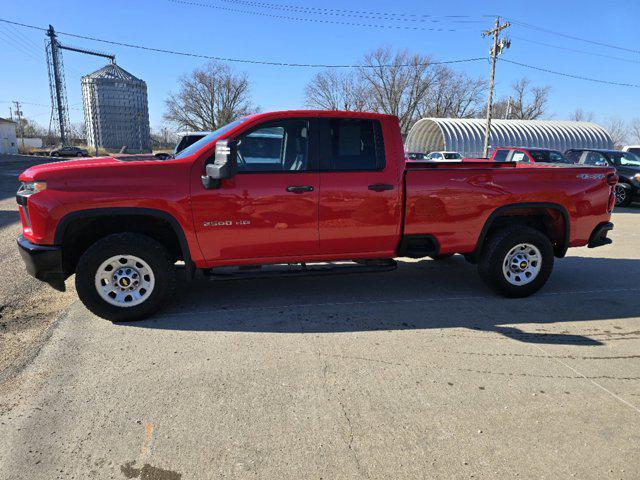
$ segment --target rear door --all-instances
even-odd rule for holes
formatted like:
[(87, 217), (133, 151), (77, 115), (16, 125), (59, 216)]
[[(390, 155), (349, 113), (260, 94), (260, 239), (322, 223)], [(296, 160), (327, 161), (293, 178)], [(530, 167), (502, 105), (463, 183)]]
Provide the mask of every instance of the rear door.
[(383, 127), (379, 121), (374, 119), (342, 118), (320, 118), (319, 123), (320, 197), (319, 202), (319, 248), (321, 254), (353, 254), (391, 255), (397, 247), (401, 220), (401, 201), (400, 182), (397, 163), (389, 146), (385, 147)]
[(200, 245), (206, 260), (214, 263), (223, 261), (231, 263), (235, 259), (243, 262), (249, 259), (264, 259), (316, 254), (318, 250), (318, 204), (319, 182), (316, 157), (311, 138), (314, 120), (302, 118), (289, 118), (259, 124), (238, 136), (238, 174), (222, 183), (221, 188), (209, 190), (194, 185), (195, 192), (192, 196), (194, 218)]

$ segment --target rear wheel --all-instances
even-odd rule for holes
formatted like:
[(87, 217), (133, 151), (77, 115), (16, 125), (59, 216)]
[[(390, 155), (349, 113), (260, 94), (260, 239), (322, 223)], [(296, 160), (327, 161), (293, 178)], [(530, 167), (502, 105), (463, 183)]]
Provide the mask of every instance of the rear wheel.
[(90, 311), (103, 318), (114, 321), (130, 321), (143, 319), (155, 313), (169, 296), (174, 284), (174, 268), (169, 254), (165, 247), (149, 237), (138, 234), (124, 233), (110, 235), (94, 243), (81, 257), (76, 268), (76, 289), (81, 300)]
[(615, 187), (615, 205), (621, 207), (628, 206), (631, 202), (632, 196), (631, 191), (631, 187), (624, 183), (618, 183)]
[(554, 253), (552, 244), (548, 237), (539, 231), (525, 226), (514, 226), (496, 232), (487, 242), (482, 252), (478, 266), (478, 272), (485, 283), (495, 291), (507, 297), (526, 297), (538, 291), (547, 281), (553, 268), (554, 260)]

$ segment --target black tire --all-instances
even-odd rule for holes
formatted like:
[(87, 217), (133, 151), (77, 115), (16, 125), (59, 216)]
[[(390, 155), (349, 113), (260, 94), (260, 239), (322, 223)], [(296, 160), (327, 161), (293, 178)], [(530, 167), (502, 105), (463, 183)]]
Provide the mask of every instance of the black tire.
[(625, 183), (618, 183), (615, 188), (615, 206), (620, 207), (625, 207), (631, 204), (632, 198), (632, 190), (631, 186)]
[[(552, 244), (548, 237), (540, 231), (524, 226), (513, 226), (498, 231), (491, 236), (484, 245), (478, 264), (478, 271), (481, 278), (490, 288), (504, 296), (512, 298), (526, 297), (538, 291), (547, 281), (552, 271), (554, 262), (554, 252)], [(530, 282), (522, 285), (515, 285), (509, 281), (503, 270), (504, 263), (507, 259), (507, 255), (517, 246), (523, 244), (530, 244), (537, 248), (541, 257), (541, 265), (537, 274), (533, 280), (524, 280)]]
[(434, 255), (429, 257), (433, 260), (434, 260), (438, 261), (448, 259), (454, 256), (454, 254), (438, 254), (440, 255)]
[[(170, 297), (175, 285), (175, 273), (174, 264), (169, 253), (165, 247), (151, 238), (144, 235), (131, 233), (120, 233), (107, 236), (99, 240), (89, 247), (81, 257), (76, 268), (75, 284), (78, 295), (85, 306), (93, 313), (98, 316), (115, 322), (140, 320), (148, 317), (160, 309), (166, 299)], [(109, 303), (101, 297), (95, 284), (96, 274), (102, 263), (111, 258), (120, 255), (128, 255), (137, 257), (145, 262), (150, 267), (155, 281), (152, 291), (142, 303), (134, 306), (117, 306)]]

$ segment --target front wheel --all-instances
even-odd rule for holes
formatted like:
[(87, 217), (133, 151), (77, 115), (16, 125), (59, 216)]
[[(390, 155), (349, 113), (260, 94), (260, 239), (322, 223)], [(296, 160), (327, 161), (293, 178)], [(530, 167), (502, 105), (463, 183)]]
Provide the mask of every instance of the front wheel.
[(541, 232), (532, 228), (524, 226), (515, 226), (498, 231), (489, 239), (482, 252), (478, 266), (478, 272), (485, 283), (495, 291), (507, 297), (526, 297), (538, 291), (547, 281), (553, 268), (554, 260), (554, 253), (552, 244), (548, 237)]
[(174, 282), (174, 268), (169, 254), (165, 247), (149, 237), (143, 235), (130, 233), (108, 235), (94, 243), (81, 257), (77, 265), (75, 282), (78, 295), (85, 306), (93, 313), (100, 317), (113, 321), (129, 321), (140, 320), (149, 316), (156, 312), (170, 295)]

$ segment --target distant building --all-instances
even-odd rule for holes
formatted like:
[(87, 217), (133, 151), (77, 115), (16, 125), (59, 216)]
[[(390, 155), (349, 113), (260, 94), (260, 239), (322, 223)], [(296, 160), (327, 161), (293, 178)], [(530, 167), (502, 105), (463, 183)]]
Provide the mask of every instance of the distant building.
[(31, 149), (38, 149), (43, 147), (43, 139), (38, 137), (26, 137), (24, 138), (18, 137), (17, 140), (19, 146), (23, 146), (27, 151)]
[(82, 77), (83, 102), (88, 146), (117, 150), (127, 146), (127, 151), (133, 153), (150, 151), (150, 133), (146, 82), (137, 78), (114, 63), (112, 63), (88, 75)]
[(0, 154), (18, 154), (18, 145), (16, 135), (16, 128), (17, 124), (11, 120), (0, 118)]
[[(599, 125), (589, 122), (545, 120), (516, 120), (494, 119), (491, 124), (491, 130), (489, 144), (491, 150), (499, 147), (548, 148), (564, 151), (571, 148), (613, 148), (613, 142), (609, 134)], [(405, 150), (411, 152), (456, 151), (468, 157), (479, 157), (483, 155), (484, 138), (486, 122), (484, 119), (425, 118), (418, 121), (411, 129), (405, 142)]]

